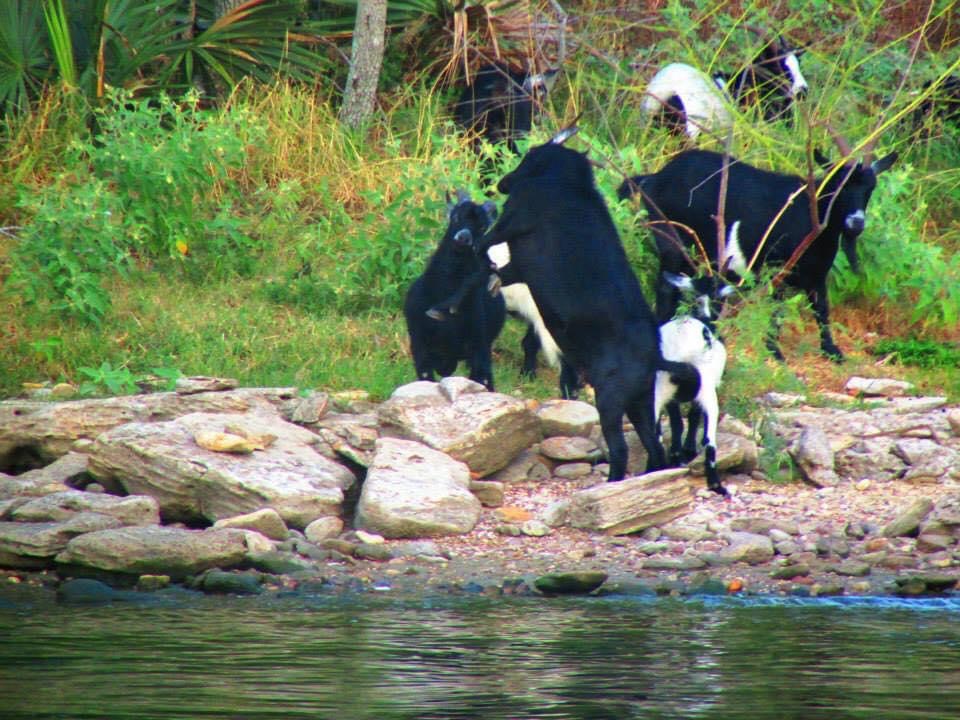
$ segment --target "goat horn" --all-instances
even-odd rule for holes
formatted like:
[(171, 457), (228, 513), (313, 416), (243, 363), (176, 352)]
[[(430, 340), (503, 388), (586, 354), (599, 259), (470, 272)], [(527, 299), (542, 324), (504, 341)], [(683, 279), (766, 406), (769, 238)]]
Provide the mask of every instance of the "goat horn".
[(863, 149), (863, 155), (862, 164), (865, 169), (872, 164), (873, 160), (874, 149), (877, 143), (878, 136), (874, 136), (872, 139), (868, 140)]
[(828, 123), (825, 127), (844, 157), (850, 157), (852, 154), (852, 149), (848, 141)]
[(457, 199), (458, 203), (466, 202), (470, 201), (470, 196), (468, 192), (461, 188), (458, 188), (456, 192), (457, 194)]
[(762, 27), (747, 23), (743, 23), (743, 27), (759, 36), (763, 40), (771, 41), (772, 40), (770, 32)]

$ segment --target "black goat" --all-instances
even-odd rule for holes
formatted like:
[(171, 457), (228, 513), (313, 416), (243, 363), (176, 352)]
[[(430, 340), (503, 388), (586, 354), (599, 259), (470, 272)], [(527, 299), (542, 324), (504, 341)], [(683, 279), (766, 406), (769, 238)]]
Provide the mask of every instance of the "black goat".
[(505, 142), (513, 153), (518, 153), (516, 141), (530, 132), (535, 112), (540, 108), (557, 71), (551, 70), (541, 74), (534, 74), (512, 69), (499, 61), (481, 66), (470, 84), (464, 87), (454, 107), (454, 117), (457, 124), (464, 129), (474, 133), (477, 141), (482, 138), (494, 144)]
[(741, 104), (759, 103), (765, 119), (771, 121), (783, 116), (788, 112), (793, 102), (807, 91), (807, 84), (800, 68), (799, 57), (803, 51), (792, 47), (781, 35), (769, 39), (750, 64), (732, 75), (718, 71), (710, 78), (693, 66), (683, 63), (671, 63), (659, 70), (649, 83), (642, 105), (644, 111), (658, 116), (664, 124), (678, 130), (682, 129), (688, 136), (695, 137), (703, 130), (725, 130), (732, 121), (728, 108), (729, 98)]
[(449, 224), (439, 246), (429, 261), (424, 273), (411, 284), (405, 299), (404, 310), (416, 374), (419, 380), (434, 380), (435, 371), (442, 377), (452, 375), (461, 359), (467, 361), (470, 369), (470, 379), (483, 384), (490, 390), (494, 390), (491, 349), (504, 324), (506, 312), (503, 297), (492, 297), (485, 289), (477, 287), (465, 296), (458, 313), (443, 322), (427, 316), (429, 308), (459, 289), (464, 282), (479, 270), (487, 271), (488, 263), (482, 263), (474, 251), (474, 245), (497, 216), (493, 202), (474, 204), (465, 193), (458, 192), (458, 202), (449, 204)]
[[(688, 150), (677, 155), (655, 174), (633, 177), (622, 184), (617, 193), (622, 200), (639, 191), (649, 215), (660, 259), (660, 275), (657, 286), (657, 317), (663, 322), (674, 316), (680, 292), (663, 278), (663, 272), (683, 273), (692, 270), (686, 253), (675, 238), (689, 249), (694, 243), (691, 230), (705, 248), (713, 265), (740, 275), (746, 272), (751, 258), (756, 254), (755, 267), (784, 265), (812, 231), (810, 204), (803, 177), (761, 170), (730, 157), (727, 194), (723, 220), (727, 233), (724, 257), (717, 263), (716, 223), (724, 155), (706, 150)], [(825, 225), (787, 275), (784, 283), (807, 293), (819, 325), (822, 351), (838, 361), (844, 357), (831, 337), (826, 279), (841, 244), (853, 268), (857, 270), (856, 240), (865, 228), (867, 204), (876, 185), (876, 176), (890, 167), (898, 157), (896, 151), (876, 161), (870, 161), (871, 151), (866, 147), (864, 162), (837, 166), (817, 200), (818, 218)], [(773, 332), (769, 345), (775, 357), (783, 359)], [(845, 155), (850, 156), (849, 146), (838, 140)], [(817, 153), (820, 164), (830, 163)]]
[[(942, 80), (934, 92), (919, 104), (913, 114), (914, 127), (918, 128), (925, 124), (951, 124), (955, 127), (960, 127), (960, 75), (949, 75)], [(932, 80), (924, 83), (921, 90), (926, 92), (937, 82)]]
[[(595, 185), (592, 168), (586, 156), (563, 146), (562, 142), (576, 131), (568, 128), (545, 144), (529, 149), (517, 168), (502, 178), (497, 189), (508, 195), (501, 217), (481, 241), (477, 252), (485, 253), (489, 247), (506, 241), (512, 257), (509, 263), (498, 271), (502, 283), (526, 282), (547, 327), (568, 362), (593, 385), (603, 434), (609, 450), (609, 481), (621, 480), (626, 472), (628, 452), (621, 423), (626, 412), (648, 454), (647, 472), (665, 467), (664, 450), (656, 435), (654, 417), (654, 379), (657, 369), (669, 372), (679, 378), (693, 378), (697, 371), (690, 365), (665, 361), (661, 355), (656, 321), (630, 266), (607, 207)], [(482, 273), (473, 282), (480, 282), (486, 274)]]

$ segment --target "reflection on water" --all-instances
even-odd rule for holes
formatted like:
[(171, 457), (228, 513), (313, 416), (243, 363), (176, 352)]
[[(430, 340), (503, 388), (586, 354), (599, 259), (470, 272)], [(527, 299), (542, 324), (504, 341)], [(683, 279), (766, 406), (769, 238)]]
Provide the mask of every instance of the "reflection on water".
[(353, 719), (436, 718), (768, 718), (772, 720), (950, 718), (960, 715), (960, 601), (892, 602), (807, 602), (673, 601), (627, 598), (489, 600), (453, 598), (403, 602), (371, 597), (338, 598), (301, 596), (283, 599), (188, 598), (152, 606), (64, 607), (39, 603), (0, 606), (0, 719), (76, 718), (336, 718)]

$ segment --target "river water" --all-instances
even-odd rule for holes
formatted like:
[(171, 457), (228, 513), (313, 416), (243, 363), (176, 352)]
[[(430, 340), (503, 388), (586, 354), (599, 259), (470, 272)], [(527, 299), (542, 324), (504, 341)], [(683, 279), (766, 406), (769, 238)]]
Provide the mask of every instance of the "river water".
[(0, 719), (284, 718), (289, 719), (574, 718), (595, 719), (720, 718), (788, 720), (960, 718), (960, 600), (796, 600), (608, 598), (519, 598), (451, 597), (409, 600), (374, 595), (213, 598), (161, 593), (148, 603), (69, 607), (38, 600), (0, 602)]

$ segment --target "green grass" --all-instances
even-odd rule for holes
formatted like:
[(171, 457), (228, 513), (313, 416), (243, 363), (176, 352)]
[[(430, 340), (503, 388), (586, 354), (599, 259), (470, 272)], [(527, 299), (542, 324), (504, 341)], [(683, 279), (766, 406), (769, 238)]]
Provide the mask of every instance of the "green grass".
[[(17, 395), (23, 383), (135, 378), (161, 371), (234, 377), (244, 385), (367, 390), (378, 400), (414, 377), (401, 310), (404, 291), (420, 272), (445, 226), (445, 193), (463, 187), (479, 198), (485, 190), (478, 160), (454, 132), (448, 113), (449, 90), (434, 87), (430, 77), (410, 70), (407, 85), (381, 101), (386, 110), (368, 130), (354, 134), (338, 126), (334, 96), (290, 85), (242, 86), (217, 110), (176, 115), (175, 131), (183, 142), (241, 141), (241, 153), (223, 152), (217, 174), (204, 173), (203, 153), (164, 153), (164, 165), (133, 168), (135, 176), (184, 177), (181, 195), (151, 194), (151, 186), (136, 187), (119, 169), (91, 180), (105, 154), (85, 134), (85, 126), (51, 93), (34, 113), (0, 128), (0, 227), (17, 227), (0, 236), (0, 398)], [(794, 14), (787, 31), (798, 43), (819, 38), (803, 59), (812, 92), (793, 125), (758, 123), (752, 110), (738, 116), (732, 151), (757, 165), (804, 173), (811, 147), (830, 148), (825, 119), (858, 144), (882, 124), (878, 153), (898, 149), (903, 156), (873, 194), (863, 277), (852, 277), (841, 265), (834, 274), (835, 334), (850, 356), (841, 368), (819, 357), (816, 328), (799, 298), (788, 305), (783, 345), (789, 365), (774, 364), (764, 353), (763, 340), (772, 306), (762, 286), (744, 296), (739, 311), (722, 324), (731, 357), (720, 398), (725, 409), (742, 417), (758, 413), (754, 398), (766, 391), (838, 390), (850, 374), (892, 373), (916, 383), (920, 390), (960, 399), (960, 373), (947, 363), (874, 367), (876, 339), (956, 346), (959, 292), (960, 136), (917, 142), (897, 117), (916, 97), (901, 92), (890, 107), (900, 71), (910, 63), (909, 37), (886, 28), (876, 2), (849, 11), (815, 3), (816, 34)], [(613, 200), (624, 174), (654, 170), (684, 145), (638, 115), (643, 79), (627, 61), (655, 66), (671, 58), (728, 68), (749, 59), (750, 44), (759, 42), (742, 24), (771, 14), (769, 3), (751, 3), (742, 17), (726, 3), (699, 4), (697, 10), (669, 1), (657, 29), (625, 24), (610, 12), (585, 13), (576, 28), (581, 49), (570, 56), (533, 143), (581, 113), (582, 133), (571, 143), (604, 165), (595, 173), (649, 299), (657, 260), (636, 209)], [(498, 390), (540, 398), (556, 396), (556, 372), (544, 368), (535, 382), (520, 379), (522, 324), (510, 321), (495, 347), (494, 368)], [(915, 82), (953, 69), (946, 55), (923, 52), (913, 62)], [(62, 277), (76, 278), (75, 292), (109, 300), (88, 313), (65, 292)], [(147, 142), (147, 130), (134, 123), (116, 130), (130, 148)], [(96, 247), (108, 258), (75, 270), (70, 259)], [(106, 201), (113, 213), (108, 224), (90, 224), (90, 209)], [(177, 220), (176, 234), (163, 234), (165, 206)], [(634, 43), (631, 36), (658, 32), (658, 43)], [(130, 110), (137, 122), (150, 118), (147, 105)], [(155, 123), (149, 130), (151, 146), (161, 142)], [(515, 160), (501, 157), (497, 172), (507, 171)], [(68, 273), (54, 273), (51, 257)]]

